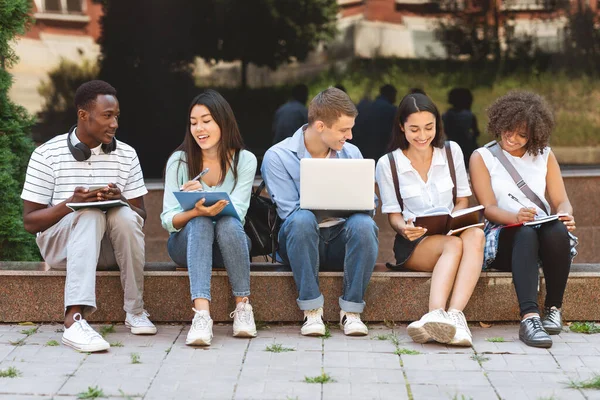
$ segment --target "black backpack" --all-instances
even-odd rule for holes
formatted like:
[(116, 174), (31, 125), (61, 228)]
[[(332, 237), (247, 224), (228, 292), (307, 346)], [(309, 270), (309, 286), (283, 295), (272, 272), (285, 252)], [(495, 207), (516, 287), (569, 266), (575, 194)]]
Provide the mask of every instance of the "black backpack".
[(251, 241), (252, 245), (250, 253), (251, 257), (260, 256), (264, 256), (266, 262), (268, 259), (269, 255), (273, 263), (276, 261), (275, 254), (278, 248), (278, 243), (277, 238), (281, 221), (277, 214), (275, 203), (268, 197), (260, 196), (265, 187), (264, 180), (251, 195), (250, 202), (245, 221), (244, 229)]

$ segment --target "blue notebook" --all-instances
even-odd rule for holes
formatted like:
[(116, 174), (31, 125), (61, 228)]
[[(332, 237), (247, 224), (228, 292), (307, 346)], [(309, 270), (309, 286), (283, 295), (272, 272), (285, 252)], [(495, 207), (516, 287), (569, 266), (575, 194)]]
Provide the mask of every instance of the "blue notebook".
[(217, 219), (222, 216), (232, 216), (239, 220), (240, 218), (231, 202), (229, 195), (225, 192), (208, 192), (204, 191), (194, 192), (185, 192), (177, 191), (173, 193), (185, 211), (192, 209), (199, 200), (206, 197), (205, 206), (211, 206), (220, 200), (226, 200), (230, 203), (214, 218)]

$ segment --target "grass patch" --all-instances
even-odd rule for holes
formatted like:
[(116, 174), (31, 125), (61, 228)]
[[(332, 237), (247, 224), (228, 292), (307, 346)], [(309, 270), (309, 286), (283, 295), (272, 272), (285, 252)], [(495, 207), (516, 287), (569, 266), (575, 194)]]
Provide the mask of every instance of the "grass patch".
[(295, 350), (294, 348), (285, 347), (280, 344), (274, 344), (270, 346), (266, 346), (265, 351), (277, 353), (286, 352), (296, 351)]
[(166, 349), (165, 350), (166, 353), (169, 354), (172, 348), (172, 346)]
[(482, 363), (490, 360), (490, 358), (483, 355), (477, 354), (475, 354), (470, 357), (473, 360), (479, 362), (477, 363)]
[(600, 389), (600, 375), (597, 375), (592, 378), (588, 380), (584, 381), (571, 381), (569, 385), (569, 387), (577, 389)]
[(106, 325), (102, 326), (99, 330), (99, 332), (104, 339), (108, 333), (115, 333), (114, 325), (112, 324), (110, 325)]
[(395, 352), (393, 352), (397, 355), (417, 355), (422, 354), (422, 353), (418, 351), (405, 348), (397, 348)]
[(328, 323), (325, 323), (325, 334), (322, 336), (324, 340), (325, 339), (331, 338), (331, 333), (330, 328)]
[(114, 342), (110, 343), (110, 346), (113, 347), (124, 347), (123, 343), (120, 341), (116, 341), (118, 342)]
[(575, 322), (570, 325), (569, 329), (573, 332), (579, 333), (592, 334), (600, 333), (600, 325), (598, 325), (593, 322)]
[(391, 334), (380, 334), (373, 337), (372, 336), (372, 340), (379, 340), (383, 341), (385, 340), (389, 340), (396, 346), (400, 345), (399, 344), (399, 340), (397, 336), (393, 334), (389, 333)]
[(134, 364), (141, 364), (140, 357), (139, 353), (131, 353), (130, 358), (131, 356), (131, 363)]
[(0, 378), (15, 378), (22, 375), (22, 374), (19, 370), (14, 367), (10, 367), (5, 370), (0, 370)]
[(322, 384), (334, 382), (336, 381), (330, 376), (323, 371), (320, 375), (313, 377), (306, 377), (305, 375), (305, 382), (308, 383), (318, 383)]
[(82, 392), (77, 395), (78, 400), (79, 399), (95, 399), (101, 397), (106, 397), (102, 389), (99, 389), (98, 386), (94, 386), (96, 387), (88, 387), (88, 389), (86, 392)]
[(34, 334), (38, 332), (39, 327), (35, 327), (30, 329), (25, 330), (21, 330), (20, 333), (29, 336)]
[(262, 321), (255, 321), (255, 323), (256, 329), (260, 331), (261, 330), (270, 329), (270, 327), (266, 322)]
[(46, 342), (46, 346), (52, 346), (50, 347), (59, 346), (59, 343), (55, 340), (48, 340), (50, 341)]
[(505, 339), (502, 337), (490, 337), (492, 338), (487, 338), (485, 339), (486, 341), (494, 343), (505, 342)]
[(465, 395), (459, 394), (455, 394), (452, 398), (452, 400), (473, 400), (473, 398), (471, 397), (466, 397)]

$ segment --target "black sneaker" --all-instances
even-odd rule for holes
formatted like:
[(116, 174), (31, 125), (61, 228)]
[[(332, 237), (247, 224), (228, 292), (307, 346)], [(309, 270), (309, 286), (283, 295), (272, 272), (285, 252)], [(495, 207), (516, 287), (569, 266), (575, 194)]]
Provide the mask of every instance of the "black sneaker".
[(548, 334), (553, 335), (562, 333), (562, 319), (561, 310), (554, 308), (545, 308), (545, 315), (542, 321), (542, 327), (546, 330)]
[(519, 339), (529, 346), (544, 348), (550, 348), (552, 345), (552, 339), (544, 329), (541, 320), (539, 316), (534, 316), (521, 321), (519, 332)]

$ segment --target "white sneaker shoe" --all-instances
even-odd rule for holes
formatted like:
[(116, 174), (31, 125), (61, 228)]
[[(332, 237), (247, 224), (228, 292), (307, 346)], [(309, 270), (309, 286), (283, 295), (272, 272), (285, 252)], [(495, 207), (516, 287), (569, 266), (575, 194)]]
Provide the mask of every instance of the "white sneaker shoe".
[(351, 313), (340, 310), (340, 328), (344, 329), (344, 334), (348, 336), (364, 336), (368, 334), (368, 327), (361, 321), (359, 313)]
[(212, 328), (213, 326), (213, 322), (208, 311), (204, 310), (199, 311), (193, 308), (195, 315), (193, 319), (192, 324), (186, 338), (186, 345), (210, 346), (213, 336)]
[(457, 328), (455, 335), (450, 344), (458, 346), (472, 346), (472, 335), (469, 328), (465, 317), (462, 311), (452, 310), (447, 313), (455, 324)]
[(244, 297), (241, 302), (236, 305), (236, 309), (230, 313), (230, 318), (233, 318), (233, 337), (248, 337), (252, 338), (257, 336), (257, 332), (253, 314), (253, 309), (249, 302), (248, 298)]
[(157, 333), (157, 329), (153, 323), (149, 319), (149, 314), (145, 309), (141, 313), (137, 314), (126, 313), (126, 317), (125, 324), (130, 329), (132, 334), (145, 334), (152, 335)]
[(426, 313), (421, 319), (410, 324), (407, 328), (409, 336), (417, 343), (425, 343), (431, 339), (432, 339), (440, 343), (449, 343), (453, 338), (456, 332), (456, 326), (445, 311), (442, 309), (438, 309)]
[(301, 334), (307, 336), (321, 336), (325, 335), (326, 331), (325, 325), (322, 318), (323, 314), (323, 308), (321, 307), (317, 309), (307, 310), (304, 311), (304, 323), (301, 329)]
[(68, 328), (65, 327), (62, 337), (62, 343), (80, 352), (95, 352), (108, 350), (110, 348), (110, 344), (102, 338), (102, 336), (93, 329), (82, 317), (81, 313), (76, 313), (73, 318), (75, 322)]

